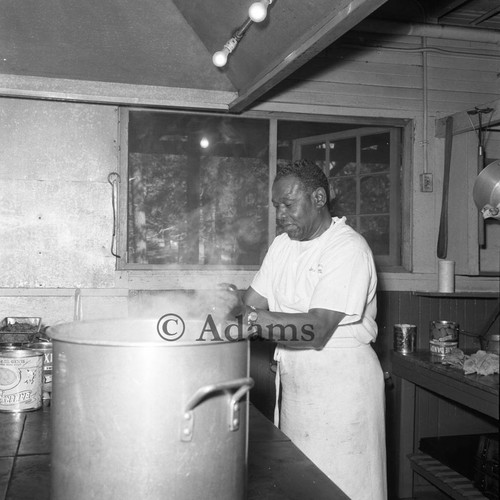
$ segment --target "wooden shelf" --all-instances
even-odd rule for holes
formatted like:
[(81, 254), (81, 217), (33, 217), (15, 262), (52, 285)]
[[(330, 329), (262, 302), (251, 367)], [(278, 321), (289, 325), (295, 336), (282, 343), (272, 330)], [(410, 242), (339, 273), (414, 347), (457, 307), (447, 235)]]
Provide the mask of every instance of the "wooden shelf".
[(441, 358), (433, 355), (428, 351), (418, 351), (406, 355), (393, 351), (391, 357), (393, 374), (414, 384), (438, 395), (458, 403), (497, 420), (499, 419), (499, 373), (485, 376), (477, 374), (465, 375), (464, 370), (448, 365), (444, 365)]
[(472, 481), (428, 455), (423, 453), (416, 453), (408, 456), (413, 470), (442, 491), (455, 500), (489, 500), (479, 490), (474, 487)]
[(480, 292), (469, 291), (447, 293), (445, 292), (428, 292), (414, 291), (412, 295), (419, 296), (431, 297), (446, 298), (481, 298), (496, 299), (500, 299), (500, 294), (495, 292), (486, 292), (488, 291)]

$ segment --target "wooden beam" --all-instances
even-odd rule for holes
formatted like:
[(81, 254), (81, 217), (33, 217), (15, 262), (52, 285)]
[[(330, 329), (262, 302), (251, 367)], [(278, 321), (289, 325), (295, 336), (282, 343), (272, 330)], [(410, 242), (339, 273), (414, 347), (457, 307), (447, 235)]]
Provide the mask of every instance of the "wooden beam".
[(451, 2), (449, 2), (444, 6), (440, 8), (434, 9), (433, 14), (433, 15), (439, 19), (448, 15), (457, 9), (463, 6), (468, 3), (469, 3), (469, 0), (455, 0)]
[(500, 13), (500, 6), (497, 6), (479, 17), (475, 19), (471, 22), (471, 24), (476, 25), (478, 25), (494, 16), (499, 13)]
[(238, 97), (229, 104), (229, 112), (240, 112), (269, 90), (339, 38), (383, 4), (387, 0), (352, 0), (342, 9), (329, 16), (327, 14), (321, 25), (316, 25), (312, 27), (290, 47), (290, 51), (277, 64), (258, 76), (244, 88), (240, 89)]
[(144, 106), (177, 107), (200, 109), (209, 109), (227, 111), (228, 104), (237, 94), (233, 92), (181, 88), (92, 81), (0, 74), (0, 97), (10, 97), (44, 99), (103, 104)]
[[(469, 110), (463, 111), (453, 114), (453, 135), (455, 135), (475, 130), (479, 125), (479, 118), (477, 114), (473, 114), (469, 115), (469, 111), (476, 109), (471, 107)], [(482, 115), (482, 126), (492, 126), (500, 123), (500, 99), (494, 101), (476, 106), (480, 109), (485, 109), (489, 108), (493, 109), (491, 114)], [(445, 134), (445, 124), (447, 116), (436, 120), (435, 129), (435, 138), (444, 138)]]

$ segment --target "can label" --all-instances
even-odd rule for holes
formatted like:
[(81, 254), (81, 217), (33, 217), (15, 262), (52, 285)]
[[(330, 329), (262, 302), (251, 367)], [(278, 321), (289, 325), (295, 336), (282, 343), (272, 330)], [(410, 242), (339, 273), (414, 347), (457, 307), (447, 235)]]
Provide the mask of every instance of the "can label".
[(443, 357), (446, 355), (451, 353), (453, 349), (458, 348), (458, 341), (455, 342), (451, 341), (442, 342), (434, 340), (430, 340), (430, 352), (435, 355)]
[(395, 324), (394, 327), (394, 350), (401, 353), (406, 354), (414, 352), (416, 347), (416, 326), (407, 324)]
[(37, 342), (39, 343), (28, 344), (27, 347), (35, 352), (41, 353), (43, 356), (42, 387), (43, 391), (43, 399), (50, 399), (52, 390), (52, 371), (53, 363), (52, 342)]
[(18, 412), (36, 410), (42, 406), (42, 380), (43, 358), (42, 354), (33, 352), (26, 350), (14, 350), (10, 351), (0, 351), (0, 411), (9, 412)]

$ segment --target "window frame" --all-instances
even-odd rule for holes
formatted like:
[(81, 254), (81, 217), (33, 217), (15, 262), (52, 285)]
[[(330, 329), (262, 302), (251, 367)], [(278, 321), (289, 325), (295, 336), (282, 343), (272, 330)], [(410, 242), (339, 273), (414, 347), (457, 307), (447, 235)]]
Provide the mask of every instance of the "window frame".
[[(200, 110), (196, 111), (173, 108), (153, 108), (120, 106), (118, 112), (118, 170), (120, 181), (118, 187), (115, 230), (116, 242), (116, 270), (128, 273), (129, 283), (131, 276), (138, 287), (151, 286), (156, 288), (159, 284), (154, 283), (154, 275), (169, 276), (173, 279), (172, 288), (192, 288), (191, 283), (200, 281), (194, 276), (208, 278), (225, 276), (237, 285), (241, 281), (245, 282), (247, 276), (252, 276), (261, 265), (228, 266), (224, 265), (195, 265), (170, 266), (155, 264), (139, 264), (127, 262), (128, 175), (128, 133), (129, 113), (133, 111), (143, 111), (173, 113), (198, 114), (221, 116), (223, 113)], [(400, 173), (401, 189), (401, 206), (399, 212), (401, 222), (401, 266), (387, 266), (382, 263), (381, 272), (407, 272), (411, 270), (411, 248), (410, 239), (412, 222), (411, 217), (411, 174), (410, 163), (412, 154), (413, 134), (413, 123), (412, 119), (337, 116), (329, 115), (305, 114), (278, 112), (252, 111), (233, 116), (241, 118), (256, 118), (269, 120), (269, 175), (272, 180), (276, 174), (277, 162), (277, 133), (279, 121), (325, 122), (354, 125), (373, 126), (377, 128), (396, 127), (401, 129), (401, 169)], [(268, 233), (269, 245), (274, 238), (276, 233), (275, 217), (272, 212), (274, 206), (269, 202)], [(271, 201), (272, 181), (270, 182), (268, 196)]]

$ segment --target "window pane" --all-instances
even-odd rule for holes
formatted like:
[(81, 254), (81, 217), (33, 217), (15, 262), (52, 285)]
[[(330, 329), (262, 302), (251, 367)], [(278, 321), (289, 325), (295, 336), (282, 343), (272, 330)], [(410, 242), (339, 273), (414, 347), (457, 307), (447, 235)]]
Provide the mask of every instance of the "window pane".
[(267, 120), (230, 118), (207, 115), (164, 113), (139, 111), (130, 113), (129, 127), (128, 204), (128, 262), (145, 264), (242, 265), (258, 265), (267, 247), (269, 169), (268, 164), (268, 141), (269, 129)]
[(390, 137), (389, 133), (380, 134), (361, 136), (361, 153), (360, 174), (387, 171), (390, 169)]
[(313, 144), (309, 144), (302, 146), (302, 158), (306, 158), (311, 161), (314, 161), (319, 166), (323, 166), (320, 164), (324, 164), (325, 158), (325, 153), (326, 145), (324, 141), (317, 143)]
[(355, 177), (337, 177), (330, 180), (334, 197), (332, 200), (333, 210), (336, 216), (345, 216), (357, 213), (356, 209), (357, 191)]
[(387, 216), (360, 216), (360, 224), (359, 231), (366, 239), (375, 255), (389, 255), (390, 251), (390, 218), (388, 214)]
[[(395, 127), (371, 127), (348, 125), (344, 124), (344, 128), (328, 131), (319, 127), (313, 130), (302, 129), (302, 134), (294, 139), (294, 158), (312, 157), (319, 166), (327, 165), (326, 171), (330, 183), (331, 205), (331, 214), (337, 216), (345, 216), (348, 224), (364, 234), (374, 253), (376, 259), (379, 263), (395, 265), (400, 264), (400, 256), (398, 252), (400, 234), (398, 206), (399, 202), (400, 156), (401, 136)], [(278, 126), (278, 144), (286, 142), (287, 136), (281, 133)], [(319, 162), (318, 153), (324, 149), (324, 162)]]
[(390, 179), (388, 175), (383, 174), (381, 175), (372, 175), (362, 176), (360, 180), (360, 214), (389, 213), (390, 207)]
[(330, 167), (329, 176), (332, 177), (339, 175), (352, 175), (356, 173), (356, 138), (348, 138), (350, 139), (337, 140), (331, 143), (330, 154)]

